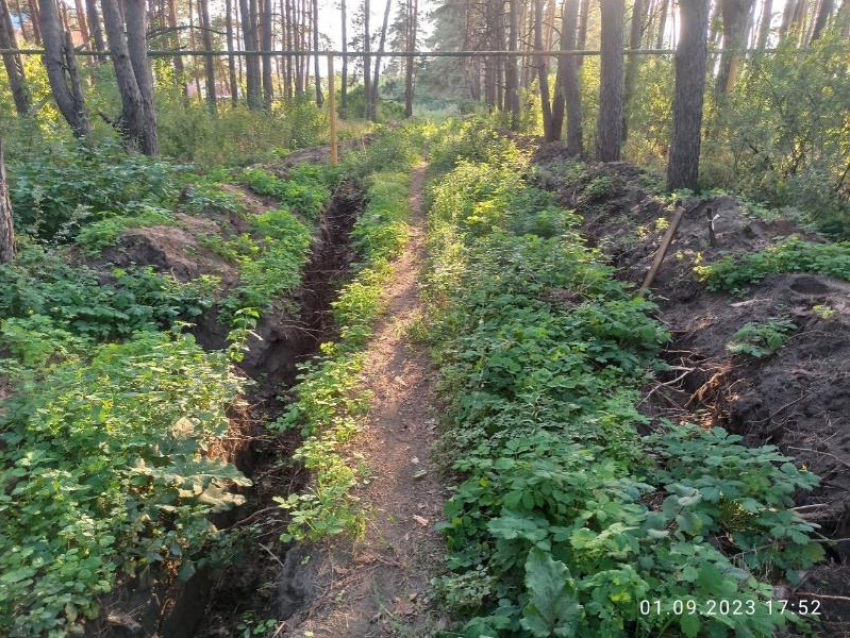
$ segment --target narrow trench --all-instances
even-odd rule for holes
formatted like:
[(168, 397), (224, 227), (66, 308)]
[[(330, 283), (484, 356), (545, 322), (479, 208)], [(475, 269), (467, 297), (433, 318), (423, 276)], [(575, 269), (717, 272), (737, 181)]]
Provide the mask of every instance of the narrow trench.
[(249, 405), (244, 414), (236, 414), (241, 435), (228, 449), (227, 456), (254, 484), (244, 492), (246, 504), (215, 518), (215, 524), (238, 534), (244, 528), (242, 521), (265, 522), (260, 513), (271, 514), (271, 524), (262, 526), (258, 537), (233, 554), (231, 565), (219, 573), (201, 569), (182, 586), (176, 596), (162, 605), (158, 635), (162, 638), (187, 638), (228, 637), (237, 635), (237, 624), (247, 615), (259, 621), (273, 615), (269, 607), (273, 592), (265, 587), (275, 581), (280, 569), (279, 559), (272, 549), (281, 531), (282, 516), (275, 516), (274, 497), (284, 497), (303, 488), (308, 478), (305, 471), (286, 462), (300, 443), (296, 432), (279, 435), (266, 429), (265, 425), (281, 415), (290, 397), (286, 396), (297, 381), (298, 366), (316, 354), (321, 342), (334, 339), (336, 331), (330, 310), (340, 284), (348, 274), (353, 258), (350, 242), (351, 230), (364, 205), (363, 193), (355, 183), (346, 181), (339, 186), (319, 224), (311, 259), (303, 271), (302, 284), (289, 306), (269, 313), (255, 329), (260, 338), (250, 342), (242, 368), (254, 382), (246, 398)]

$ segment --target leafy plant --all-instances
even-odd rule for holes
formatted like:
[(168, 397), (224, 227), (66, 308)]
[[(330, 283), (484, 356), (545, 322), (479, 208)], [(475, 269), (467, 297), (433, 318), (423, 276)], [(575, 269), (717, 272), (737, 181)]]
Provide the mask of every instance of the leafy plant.
[(790, 333), (794, 331), (797, 327), (792, 321), (781, 319), (772, 319), (763, 323), (748, 322), (733, 335), (732, 339), (726, 346), (727, 351), (733, 354), (746, 354), (758, 358), (763, 358), (771, 355), (782, 346)]
[[(503, 192), (504, 168), (517, 166), (514, 151), (475, 163), (460, 162), (433, 185), (428, 246), (431, 261), (425, 287), (427, 334), (442, 377), (440, 387), (447, 406), (439, 452), (459, 480), (444, 508), (448, 574), (436, 586), (446, 600), (474, 585), (468, 604), (457, 609), (465, 622), (453, 632), (464, 636), (661, 635), (675, 622), (682, 634), (771, 636), (794, 617), (771, 615), (761, 602), (772, 597), (772, 586), (757, 579), (789, 575), (818, 559), (821, 548), (809, 539), (813, 527), (789, 509), (794, 490), (811, 488), (817, 480), (770, 447), (747, 449), (726, 432), (688, 427), (645, 438), (638, 430), (648, 422), (635, 408), (637, 392), (653, 369), (667, 332), (648, 316), (654, 307), (630, 291), (573, 230), (555, 238), (522, 233), (518, 212), (504, 202), (529, 202), (523, 216), (552, 204), (521, 179), (512, 178), (510, 194)], [(640, 600), (692, 600), (698, 607), (714, 599), (760, 601), (750, 617), (641, 614)], [(470, 225), (488, 201), (500, 211), (486, 224)]]
[(226, 412), (240, 390), (240, 381), (232, 375), (224, 353), (204, 353), (189, 335), (149, 332), (139, 333), (125, 343), (94, 347), (90, 362), (71, 357), (34, 376), (22, 377), (0, 420), (0, 627), (4, 634), (26, 636), (79, 634), (83, 620), (98, 616), (98, 597), (112, 589), (119, 575), (165, 564), (187, 578), (202, 559), (200, 549), (218, 533), (206, 516), (241, 502), (227, 487), (249, 484), (234, 467), (203, 455), (206, 445), (229, 425)]
[(710, 290), (724, 290), (739, 292), (749, 285), (758, 283), (771, 273), (807, 272), (820, 274), (850, 281), (850, 242), (826, 243), (816, 243), (804, 241), (795, 237), (791, 237), (759, 252), (724, 257), (711, 264), (694, 269)]

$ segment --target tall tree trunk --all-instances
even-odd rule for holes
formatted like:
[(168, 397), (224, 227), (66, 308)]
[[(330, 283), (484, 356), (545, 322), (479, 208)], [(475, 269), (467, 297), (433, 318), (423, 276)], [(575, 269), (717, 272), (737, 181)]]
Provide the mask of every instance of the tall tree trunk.
[[(246, 61), (247, 102), (250, 109), (259, 111), (263, 106), (260, 72), (260, 62), (257, 55), (247, 55)], [(256, 0), (240, 0), (242, 19), (242, 23), (245, 51), (258, 51), (256, 16)]]
[(0, 264), (6, 264), (12, 262), (16, 253), (16, 246), (12, 208), (10, 199), (4, 159), (2, 130), (0, 130)]
[(723, 22), (723, 49), (716, 84), (716, 93), (719, 98), (726, 95), (731, 89), (736, 81), (740, 62), (742, 55), (738, 50), (746, 47), (747, 26), (748, 16), (754, 0), (720, 0), (720, 6)]
[(317, 54), (314, 58), (314, 67), (315, 85), (316, 103), (318, 107), (322, 107), (324, 100), (321, 84), (320, 65), (320, 56), (318, 55), (319, 47), (319, 32), (318, 9), (318, 0), (312, 0), (313, 43), (313, 47)]
[(664, 49), (667, 16), (669, 12), (669, 0), (662, 0), (662, 4), (659, 19), (659, 24), (657, 36), (655, 44), (655, 49)]
[(600, 101), (597, 138), (597, 157), (599, 161), (619, 161), (622, 137), (623, 97), (623, 39), (625, 4), (623, 0), (600, 0), (601, 12), (601, 58)]
[[(409, 118), (413, 116), (414, 78), (414, 69), (415, 59), (411, 57), (406, 58), (405, 81), (405, 117)], [(415, 51), (417, 44), (418, 16), (418, 0), (409, 0), (408, 9), (408, 19), (409, 21), (406, 41), (406, 45), (409, 51)]]
[(673, 190), (680, 188), (697, 189), (698, 182), (707, 52), (707, 34), (709, 15), (709, 0), (679, 0), (681, 20), (681, 34), (675, 58), (675, 91), (673, 103), (673, 116), (671, 141), (668, 155), (667, 178), (668, 189)]
[[(203, 58), (204, 62), (206, 87), (208, 108), (213, 115), (217, 115), (217, 104), (215, 66), (215, 58), (206, 54)], [(202, 33), (202, 40), (203, 46), (206, 51), (213, 51), (212, 27), (209, 10), (209, 0), (198, 0), (198, 4)]]
[[(289, 6), (287, 0), (280, 0), (281, 38), (283, 50), (291, 50), (291, 45), (290, 41), (292, 29), (291, 23), (289, 19), (288, 8)], [(280, 61), (283, 66), (283, 84), (282, 82), (284, 100), (291, 98), (292, 72), (292, 66), (291, 64), (292, 56), (288, 55)]]
[(811, 39), (812, 43), (820, 37), (834, 8), (834, 0), (821, 0), (821, 2), (814, 25)]
[(262, 32), (261, 30), (262, 48), (264, 54), (261, 61), (262, 69), (263, 103), (267, 112), (271, 113), (274, 94), (273, 85), (272, 60), (268, 52), (272, 50), (272, 42), (273, 38), (272, 27), (272, 0), (262, 0), (262, 11), (263, 19), (261, 24)]
[(363, 52), (364, 50), (363, 65), (364, 93), (364, 117), (369, 120), (371, 113), (371, 108), (370, 104), (371, 96), (371, 63), (370, 52), (371, 46), (369, 26), (370, 18), (370, 0), (364, 0), (364, 21), (363, 25), (364, 33), (364, 39)]
[[(519, 101), (518, 86), (519, 82), (518, 61), (516, 56), (512, 55), (505, 59), (505, 74), (506, 78), (505, 97), (505, 109), (510, 115), (510, 126), (512, 130), (517, 130), (519, 126)], [(509, 51), (518, 51), (518, 0), (509, 0), (508, 21), (508, 38), (507, 47)]]
[(40, 26), (45, 52), (44, 58), (48, 79), (54, 99), (60, 112), (71, 128), (75, 136), (82, 137), (90, 133), (90, 124), (83, 98), (72, 47), (69, 51), (68, 43), (61, 29), (56, 0), (40, 0)]
[[(340, 118), (345, 119), (348, 115), (348, 57), (344, 54), (342, 58), (341, 81), (340, 112)], [(347, 32), (347, 11), (346, 0), (341, 0), (340, 8), (341, 12), (342, 48), (343, 53), (347, 53), (348, 49)]]
[[(16, 110), (19, 115), (25, 115), (29, 112), (31, 101), (20, 57), (13, 53), (2, 53), (3, 62), (7, 72), (9, 84)], [(0, 48), (7, 49), (17, 49), (17, 44), (8, 5), (6, 0), (0, 0)]]
[(158, 151), (158, 134), (156, 124), (153, 100), (153, 79), (152, 70), (147, 50), (147, 18), (145, 0), (124, 0), (126, 24), (127, 43), (130, 60), (142, 100), (142, 124), (143, 128), (140, 140), (140, 150), (147, 155), (156, 155)]
[[(631, 53), (628, 58), (625, 75), (622, 134), (624, 144), (628, 137), (628, 109), (634, 93), (640, 56)], [(640, 49), (643, 29), (644, 0), (634, 0), (630, 27), (629, 50), (635, 51)]]
[(761, 20), (759, 26), (758, 38), (756, 44), (756, 48), (762, 49), (766, 48), (770, 32), (772, 17), (773, 0), (763, 0)]
[(233, 20), (233, 0), (226, 0), (225, 11), (226, 9), (226, 34), (228, 57), (228, 69), (231, 99), (233, 107), (238, 106), (238, 85), (236, 67), (236, 62), (234, 54), (234, 46), (233, 39), (234, 35)]
[[(196, 0), (188, 0), (189, 20), (189, 27), (190, 47), (193, 52), (197, 49), (197, 43), (195, 35), (195, 31), (194, 8)], [(192, 67), (192, 75), (198, 101), (200, 102), (202, 98), (201, 93), (200, 77), (198, 72), (197, 57), (191, 57)]]
[[(576, 48), (578, 50), (585, 50), (586, 48), (588, 24), (589, 20), (589, 15), (591, 8), (591, 4), (590, 0), (581, 0), (580, 12)], [(577, 61), (579, 68), (584, 64), (584, 56), (579, 56)]]
[[(127, 17), (126, 34), (117, 0), (102, 0), (103, 18), (119, 91), (122, 101), (122, 111), (116, 124), (119, 131), (124, 135), (132, 149), (151, 155), (157, 152), (158, 141), (152, 107), (147, 104), (147, 97), (143, 93), (142, 85), (149, 79), (149, 68), (146, 64), (146, 52), (143, 60), (139, 58), (139, 39), (144, 46), (144, 11), (139, 11), (142, 5), (142, 0), (126, 0), (125, 11)], [(129, 48), (132, 39), (133, 49)], [(147, 68), (141, 69), (143, 63)], [(142, 13), (140, 21), (138, 13)], [(137, 58), (134, 63), (133, 56)]]
[(82, 0), (75, 0), (75, 7), (77, 23), (80, 33), (86, 45), (88, 45), (90, 36), (89, 32)]
[[(176, 4), (176, 0), (168, 0), (168, 26), (172, 33), (169, 39), (170, 46), (176, 50), (180, 50), (182, 46), (178, 25)], [(175, 84), (181, 88), (184, 98), (188, 98), (188, 89), (183, 59), (181, 55), (175, 55), (173, 59), (173, 63), (175, 79)]]
[(803, 0), (786, 0), (784, 7), (782, 20), (779, 33), (780, 33), (780, 41), (784, 40), (789, 32), (796, 9), (797, 2)]
[[(106, 46), (100, 22), (100, 18), (96, 0), (86, 0), (87, 21), (91, 36), (93, 40), (95, 49), (99, 53), (104, 54), (106, 50)], [(97, 58), (100, 63), (106, 60), (105, 55), (99, 55)]]
[[(568, 155), (578, 157), (583, 155), (583, 122), (581, 89), (578, 68), (578, 59), (574, 56), (566, 56), (563, 61), (563, 86), (567, 115), (567, 134), (566, 139)], [(577, 19), (579, 0), (565, 0), (564, 11), (564, 18), (562, 24), (562, 49), (569, 50), (575, 48), (577, 33)]]
[(41, 33), (41, 19), (39, 6), (36, 0), (28, 0), (29, 7), (30, 9), (31, 23), (33, 30), (33, 35), (36, 45), (43, 45), (43, 41)]
[(370, 113), (369, 118), (373, 121), (377, 121), (377, 115), (379, 95), (379, 76), (382, 56), (385, 46), (392, 0), (386, 0), (381, 32), (380, 33), (379, 45), (375, 59), (375, 66), (371, 86)]
[[(535, 60), (537, 71), (541, 101), (544, 136), (545, 141), (553, 141), (557, 138), (553, 132), (552, 109), (548, 79), (548, 58), (543, 56), (537, 56)], [(543, 0), (535, 0), (534, 29), (534, 51), (543, 52)]]

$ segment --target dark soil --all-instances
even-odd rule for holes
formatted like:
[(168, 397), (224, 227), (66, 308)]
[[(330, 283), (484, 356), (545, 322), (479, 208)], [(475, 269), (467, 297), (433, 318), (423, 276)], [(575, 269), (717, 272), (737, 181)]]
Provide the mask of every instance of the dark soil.
[[(269, 590), (263, 584), (276, 581), (280, 567), (268, 553), (282, 553), (278, 539), (285, 523), (281, 510), (273, 503), (274, 496), (284, 496), (301, 488), (308, 477), (298, 466), (287, 462), (298, 443), (296, 434), (277, 435), (263, 426), (281, 414), (287, 390), (295, 383), (299, 364), (316, 354), (319, 342), (334, 337), (329, 310), (336, 293), (339, 278), (345, 276), (352, 258), (348, 236), (363, 204), (361, 192), (350, 182), (340, 185), (316, 228), (309, 264), (304, 268), (301, 286), (262, 315), (240, 368), (253, 381), (243, 402), (233, 407), (229, 434), (207, 451), (211, 455), (228, 459), (254, 482), (245, 492), (246, 505), (215, 517), (216, 526), (233, 530), (232, 567), (219, 574), (201, 568), (186, 582), (161, 583), (143, 575), (121, 587), (103, 603), (105, 613), (90, 631), (105, 638), (146, 637), (236, 636), (236, 625), (244, 611), (261, 610), (257, 617), (266, 619)], [(199, 238), (208, 235), (226, 236), (247, 231), (251, 226), (242, 215), (218, 215), (211, 217), (178, 215), (179, 226), (156, 226), (125, 231), (114, 249), (107, 250), (93, 265), (107, 273), (115, 265), (153, 266), (158, 271), (172, 273), (178, 280), (188, 281), (205, 274), (221, 276), (220, 299), (239, 281), (236, 266), (205, 248)], [(215, 309), (199, 320), (193, 332), (201, 345), (211, 350), (226, 347), (227, 330), (219, 320)], [(229, 188), (242, 194), (250, 216), (276, 207), (276, 202), (255, 196), (237, 186)], [(250, 526), (257, 526), (259, 535), (248, 545), (238, 543), (239, 535)]]
[[(659, 308), (657, 318), (667, 326), (673, 337), (664, 355), (674, 368), (647, 390), (641, 408), (648, 416), (722, 427), (743, 436), (747, 445), (772, 444), (821, 477), (821, 486), (797, 496), (803, 515), (821, 526), (821, 533), (833, 539), (850, 538), (850, 284), (812, 273), (773, 274), (741, 296), (709, 291), (697, 280), (694, 265), (711, 262), (722, 255), (758, 251), (792, 234), (813, 242), (825, 240), (788, 220), (760, 220), (731, 196), (684, 200), (686, 214), (651, 290)], [(650, 175), (626, 163), (590, 165), (583, 173), (574, 168), (559, 143), (540, 147), (535, 156), (538, 184), (555, 192), (560, 203), (579, 212), (590, 244), (600, 249), (619, 270), (618, 276), (639, 285), (644, 279), (664, 232), (657, 219), (670, 219), (673, 207), (661, 197)], [(850, 595), (850, 540), (831, 544), (827, 560), (804, 576), (802, 584), (789, 592), (800, 597), (822, 596), (823, 622), (817, 632), (825, 636), (850, 636), (850, 601), (832, 597)], [(798, 327), (777, 352), (763, 359), (731, 354), (725, 349), (733, 334), (748, 322), (761, 322), (776, 318), (788, 318)], [(828, 319), (812, 309), (819, 304), (833, 309)], [(714, 216), (714, 239), (708, 225)]]

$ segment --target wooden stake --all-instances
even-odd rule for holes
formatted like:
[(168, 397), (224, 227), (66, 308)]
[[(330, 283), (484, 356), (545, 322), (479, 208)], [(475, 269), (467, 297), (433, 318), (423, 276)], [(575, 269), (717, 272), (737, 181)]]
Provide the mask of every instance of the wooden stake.
[(336, 121), (335, 92), (334, 59), (333, 54), (328, 54), (327, 58), (328, 88), (328, 105), (330, 113), (330, 160), (332, 166), (338, 166), (338, 157)]
[(667, 252), (684, 214), (685, 210), (680, 201), (677, 203), (674, 216), (663, 238), (658, 250), (655, 255), (650, 269), (638, 293), (643, 295), (654, 280)]

